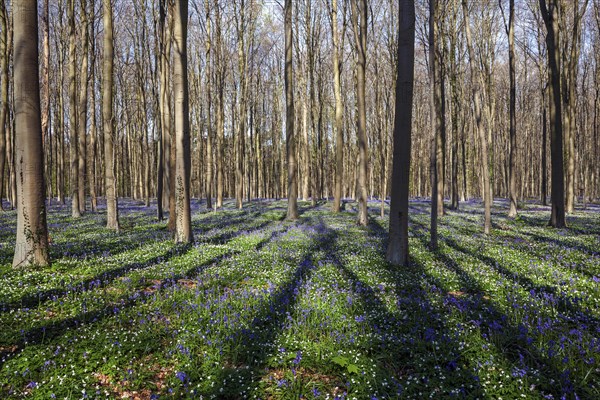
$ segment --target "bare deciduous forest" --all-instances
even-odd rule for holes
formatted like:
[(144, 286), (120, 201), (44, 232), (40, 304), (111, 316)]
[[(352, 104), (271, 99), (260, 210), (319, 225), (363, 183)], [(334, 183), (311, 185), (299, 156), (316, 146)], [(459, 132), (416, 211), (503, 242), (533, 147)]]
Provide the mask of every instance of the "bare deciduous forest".
[[(589, 0), (0, 0), (0, 327), (0, 395), (9, 398), (156, 398), (160, 397), (259, 398), (599, 398), (600, 188), (600, 1)], [(56, 358), (74, 342), (67, 365)]]

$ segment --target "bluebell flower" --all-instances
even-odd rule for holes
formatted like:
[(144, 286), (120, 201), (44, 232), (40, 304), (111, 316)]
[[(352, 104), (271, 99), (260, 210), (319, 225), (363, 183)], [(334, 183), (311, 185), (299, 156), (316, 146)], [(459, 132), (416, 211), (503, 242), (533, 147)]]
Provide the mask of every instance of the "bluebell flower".
[(293, 364), (295, 365), (299, 365), (302, 359), (302, 356), (301, 351), (298, 351), (294, 360), (293, 359)]
[(176, 377), (183, 383), (187, 380), (187, 374), (185, 372), (179, 371), (176, 373)]

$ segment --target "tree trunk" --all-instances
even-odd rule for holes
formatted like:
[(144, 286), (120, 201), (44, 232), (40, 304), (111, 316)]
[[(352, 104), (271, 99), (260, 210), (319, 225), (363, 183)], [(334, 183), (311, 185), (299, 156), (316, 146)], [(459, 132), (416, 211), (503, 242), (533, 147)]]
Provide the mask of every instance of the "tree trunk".
[(475, 68), (476, 61), (472, 43), (469, 21), (469, 14), (466, 0), (462, 0), (463, 13), (465, 20), (464, 26), (468, 52), (472, 84), (472, 93), (474, 106), (476, 125), (481, 145), (481, 152), (480, 156), (483, 187), (484, 217), (484, 234), (490, 234), (491, 230), (491, 204), (492, 200), (489, 169), (488, 150), (488, 138), (483, 125), (481, 103), (481, 89), (483, 86), (483, 80), (480, 74), (478, 74)]
[(81, 40), (82, 50), (82, 61), (80, 73), (80, 90), (78, 110), (79, 114), (78, 123), (79, 151), (78, 152), (78, 192), (80, 213), (83, 213), (86, 209), (85, 193), (86, 163), (86, 156), (87, 142), (86, 138), (87, 124), (88, 81), (89, 77), (88, 67), (89, 61), (89, 26), (87, 6), (87, 0), (81, 0), (80, 6), (81, 10), (82, 28)]
[(293, 85), (292, 81), (293, 77), (292, 58), (293, 60), (292, 49), (293, 38), (292, 17), (292, 0), (285, 0), (284, 13), (285, 37), (285, 65), (284, 76), (286, 99), (286, 140), (288, 167), (288, 197), (287, 220), (298, 220), (297, 197), (297, 174), (294, 122), (294, 106)]
[(431, 124), (432, 130), (430, 154), (431, 203), (430, 218), (430, 248), (437, 251), (438, 245), (437, 220), (439, 215), (438, 211), (439, 195), (438, 197), (439, 185), (438, 152), (440, 136), (438, 133), (442, 128), (441, 103), (441, 87), (438, 81), (438, 75), (440, 71), (437, 67), (436, 43), (438, 40), (438, 28), (437, 21), (439, 13), (439, 5), (438, 0), (429, 0), (429, 70), (431, 89)]
[(158, 45), (158, 50), (155, 56), (155, 75), (157, 71), (159, 76), (157, 79), (160, 84), (160, 89), (158, 92), (158, 97), (155, 101), (158, 107), (159, 116), (157, 119), (158, 131), (157, 146), (157, 154), (156, 158), (157, 168), (157, 179), (156, 183), (157, 191), (157, 217), (158, 221), (162, 221), (164, 217), (163, 213), (164, 201), (164, 188), (165, 172), (164, 167), (165, 161), (164, 136), (165, 132), (164, 123), (164, 105), (163, 100), (165, 95), (162, 91), (166, 89), (164, 82), (167, 80), (164, 74), (165, 64), (164, 62), (166, 49), (165, 51), (164, 35), (166, 14), (163, 1), (159, 1), (159, 11), (158, 26), (155, 39)]
[(223, 44), (221, 28), (221, 7), (218, 0), (214, 0), (215, 20), (215, 62), (216, 92), (217, 96), (216, 103), (217, 108), (216, 113), (216, 178), (216, 208), (223, 208), (223, 198), (225, 185), (224, 166), (224, 147), (225, 143), (224, 130), (224, 110), (225, 106), (224, 101), (225, 69), (223, 57)]
[(79, 181), (79, 161), (78, 138), (77, 103), (76, 80), (77, 61), (76, 52), (76, 36), (75, 13), (75, 0), (68, 0), (68, 11), (67, 9), (69, 24), (69, 110), (70, 154), (70, 178), (69, 183), (72, 205), (72, 217), (77, 218), (81, 217), (81, 208), (79, 202), (79, 193), (78, 189)]
[(14, 61), (15, 107), (16, 128), (15, 143), (15, 153), (18, 201), (17, 210), (17, 233), (13, 263), (13, 267), (26, 267), (30, 265), (48, 266), (50, 262), (48, 251), (48, 235), (46, 219), (43, 154), (41, 123), (41, 113), (39, 81), (37, 0), (20, 0), (19, 5), (13, 9), (14, 27), (14, 37), (16, 49)]
[(213, 128), (212, 109), (213, 111), (212, 96), (214, 88), (213, 82), (214, 56), (212, 51), (210, 9), (210, 5), (209, 0), (205, 0), (206, 16), (206, 28), (207, 32), (206, 37), (206, 69), (205, 78), (206, 80), (205, 85), (207, 89), (207, 135), (206, 158), (206, 164), (207, 168), (206, 173), (206, 187), (207, 209), (212, 209), (213, 181), (213, 158), (212, 149)]
[[(41, 99), (42, 103), (41, 116), (42, 141), (45, 157), (45, 177), (48, 201), (52, 201), (52, 175), (51, 170), (52, 142), (49, 135), (50, 113), (50, 51), (49, 4), (48, 0), (44, 0), (43, 4), (42, 19), (42, 45), (43, 53), (41, 65), (41, 74), (40, 78), (41, 84)], [(2, 197), (0, 192), (0, 203)]]
[(543, 19), (547, 29), (546, 43), (547, 47), (549, 72), (549, 78), (552, 89), (550, 92), (550, 113), (551, 157), (552, 165), (551, 169), (552, 185), (551, 192), (552, 208), (550, 225), (557, 228), (562, 228), (566, 227), (565, 211), (565, 197), (563, 159), (563, 135), (561, 91), (560, 82), (561, 76), (558, 61), (560, 56), (558, 14), (559, 0), (550, 0), (549, 5), (546, 0), (539, 0)]
[(436, 128), (435, 133), (437, 137), (435, 143), (437, 178), (436, 180), (437, 188), (436, 192), (437, 198), (436, 206), (438, 218), (445, 215), (444, 203), (445, 183), (446, 145), (446, 102), (444, 60), (444, 50), (443, 37), (440, 33), (441, 29), (440, 12), (438, 8), (434, 21), (436, 32), (436, 38), (433, 49), (434, 56), (432, 65), (436, 72), (436, 80), (434, 83), (434, 89), (435, 97), (434, 104), (436, 108), (437, 118), (439, 118), (439, 124)]
[[(96, 106), (95, 63), (96, 58), (95, 51), (96, 47), (95, 40), (95, 25), (93, 21), (90, 25), (89, 38), (91, 46), (92, 64), (90, 71), (91, 75), (90, 80), (92, 87), (90, 93), (90, 150), (91, 152), (88, 166), (91, 209), (93, 212), (97, 212), (97, 193), (96, 189), (97, 181), (96, 177), (97, 167), (97, 133)], [(91, 0), (91, 10), (95, 11), (95, 0)], [(90, 15), (95, 16), (94, 11)]]
[(409, 266), (408, 226), (409, 185), (410, 177), (412, 115), (414, 79), (415, 27), (415, 7), (414, 0), (399, 1), (399, 26), (398, 39), (396, 96), (394, 126), (393, 159), (390, 217), (389, 240), (386, 258), (392, 264)]
[(510, 125), (509, 134), (510, 138), (509, 159), (509, 193), (510, 207), (508, 215), (511, 219), (517, 217), (517, 198), (516, 175), (517, 144), (516, 139), (516, 84), (515, 61), (514, 25), (515, 13), (515, 5), (514, 0), (510, 0), (509, 7), (508, 39), (509, 45), (509, 70), (510, 92), (510, 103), (509, 107), (510, 119)]
[(5, 184), (5, 172), (7, 143), (6, 139), (8, 114), (8, 97), (9, 71), (8, 66), (10, 50), (8, 44), (8, 16), (5, 3), (5, 0), (0, 0), (0, 209), (3, 209), (3, 191)]
[(354, 29), (354, 34), (357, 52), (356, 70), (358, 127), (357, 135), (358, 143), (358, 163), (357, 186), (359, 208), (358, 212), (357, 221), (359, 225), (366, 226), (368, 222), (367, 193), (367, 159), (368, 155), (367, 148), (366, 113), (366, 98), (365, 94), (366, 80), (365, 76), (366, 66), (367, 40), (367, 0), (352, 0), (351, 4)]
[(180, 243), (191, 243), (193, 239), (191, 224), (190, 193), (191, 160), (190, 143), (189, 100), (188, 72), (187, 67), (187, 40), (188, 0), (176, 0), (174, 10), (174, 51), (175, 49), (173, 86), (175, 105), (176, 168), (175, 180), (176, 208), (176, 221), (175, 242)]
[(103, 80), (102, 84), (103, 96), (102, 100), (103, 104), (104, 155), (105, 161), (105, 191), (107, 206), (107, 228), (118, 231), (119, 230), (118, 209), (118, 204), (116, 190), (116, 185), (114, 159), (114, 148), (113, 141), (114, 135), (113, 96), (114, 62), (113, 17), (111, 0), (103, 0), (104, 45), (103, 56)]

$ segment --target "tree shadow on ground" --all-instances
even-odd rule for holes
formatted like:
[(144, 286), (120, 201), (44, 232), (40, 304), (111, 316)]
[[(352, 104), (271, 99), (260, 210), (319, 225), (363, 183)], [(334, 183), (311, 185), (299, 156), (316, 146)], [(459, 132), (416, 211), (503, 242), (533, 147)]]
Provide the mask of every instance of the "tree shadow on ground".
[(204, 394), (222, 399), (237, 399), (240, 395), (238, 389), (244, 387), (258, 384), (252, 377), (250, 372), (255, 370), (262, 371), (271, 355), (266, 349), (273, 346), (279, 334), (284, 331), (287, 324), (289, 314), (297, 302), (300, 290), (316, 268), (313, 262), (312, 254), (320, 250), (323, 243), (331, 240), (331, 232), (325, 231), (318, 232), (301, 256), (302, 260), (289, 276), (262, 304), (258, 313), (253, 318), (249, 327), (239, 329), (231, 335), (230, 341), (239, 343), (235, 349), (235, 354), (225, 355), (227, 366), (223, 368), (215, 379), (216, 382), (223, 382), (225, 377), (233, 374), (237, 375), (236, 387), (223, 391), (222, 387), (212, 389)]
[[(539, 333), (526, 327), (524, 323), (517, 323), (495, 305), (473, 275), (462, 268), (454, 258), (448, 255), (442, 250), (431, 252), (437, 261), (457, 277), (461, 286), (461, 292), (452, 294), (447, 286), (443, 285), (440, 281), (428, 274), (426, 279), (445, 292), (448, 305), (455, 307), (465, 315), (464, 320), (475, 321), (485, 340), (496, 348), (498, 353), (502, 355), (510, 365), (518, 371), (526, 370), (537, 371), (546, 378), (546, 382), (556, 382), (553, 384), (543, 384), (537, 388), (545, 393), (560, 396), (564, 394), (571, 395), (576, 392), (580, 395), (585, 394), (591, 395), (593, 390), (581, 382), (572, 381), (568, 372), (559, 366), (559, 360), (550, 358), (548, 354), (533, 345), (535, 335)], [(457, 242), (444, 236), (442, 240), (453, 250), (475, 258), (496, 270), (500, 275), (526, 288), (533, 288), (533, 293), (543, 297), (549, 294), (555, 297), (562, 308), (567, 313), (564, 321), (565, 325), (587, 330), (593, 335), (595, 330), (600, 329), (600, 324), (596, 318), (588, 316), (568, 299), (553, 295), (555, 288), (536, 285), (529, 279), (509, 271), (494, 259), (472, 252), (456, 243)], [(418, 238), (425, 249), (430, 246), (425, 234), (418, 234)], [(422, 233), (428, 229), (422, 224), (413, 222)], [(549, 329), (542, 321), (538, 321), (538, 329)]]
[[(83, 311), (75, 316), (43, 324), (30, 329), (22, 330), (17, 327), (13, 330), (13, 334), (5, 332), (7, 336), (14, 338), (0, 344), (1, 348), (0, 353), (0, 367), (25, 346), (29, 346), (49, 342), (60, 337), (72, 329), (85, 324), (92, 324), (97, 323), (106, 318), (114, 315), (143, 302), (157, 292), (163, 291), (174, 285), (179, 284), (181, 280), (186, 280), (197, 276), (201, 271), (234, 255), (236, 251), (230, 251), (224, 254), (213, 257), (179, 274), (175, 274), (156, 282), (148, 282), (152, 284), (151, 290), (147, 290), (148, 286), (133, 291), (122, 296), (118, 299), (93, 311)], [(283, 232), (277, 229), (270, 235), (266, 236), (255, 245), (255, 249), (260, 249)], [(179, 246), (178, 255), (182, 255), (191, 249), (190, 245)], [(110, 284), (106, 283), (103, 287), (96, 286), (95, 290), (102, 290)], [(122, 276), (133, 269), (129, 269), (128, 271), (120, 271)], [(68, 295), (70, 292), (63, 292), (62, 295)], [(111, 277), (110, 282), (114, 281), (115, 277)], [(174, 252), (171, 257), (175, 256)], [(145, 264), (142, 268), (147, 267)]]
[[(383, 373), (389, 373), (388, 379), (395, 384), (387, 395), (394, 397), (404, 395), (404, 389), (397, 380), (415, 374), (425, 377), (440, 366), (446, 373), (449, 382), (457, 382), (456, 386), (448, 389), (463, 397), (476, 397), (481, 395), (478, 379), (467, 370), (457, 367), (464, 365), (459, 338), (453, 336), (449, 332), (443, 315), (446, 311), (432, 304), (427, 297), (427, 289), (421, 284), (411, 285), (406, 282), (421, 282), (425, 275), (424, 268), (412, 259), (409, 267), (395, 268), (383, 262), (385, 271), (395, 278), (394, 292), (398, 309), (392, 313), (380, 298), (382, 289), (376, 289), (363, 281), (345, 263), (337, 250), (337, 241), (341, 239), (336, 235), (327, 250), (328, 255), (335, 266), (350, 283), (354, 292), (358, 294), (363, 301), (367, 323), (372, 333), (370, 342), (361, 349), (377, 360), (379, 371)], [(379, 255), (384, 259), (384, 250), (387, 238), (385, 230), (377, 222), (371, 222), (368, 226), (368, 231), (379, 238)], [(435, 361), (435, 365), (419, 365), (419, 352), (432, 353), (439, 347), (443, 348)]]

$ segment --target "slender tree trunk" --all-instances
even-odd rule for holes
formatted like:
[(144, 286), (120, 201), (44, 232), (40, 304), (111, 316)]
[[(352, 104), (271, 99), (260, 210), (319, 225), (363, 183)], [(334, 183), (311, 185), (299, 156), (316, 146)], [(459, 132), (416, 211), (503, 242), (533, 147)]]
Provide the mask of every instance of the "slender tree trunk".
[(221, 8), (219, 0), (214, 0), (215, 22), (215, 44), (214, 48), (215, 52), (214, 56), (216, 103), (216, 149), (215, 153), (216, 169), (216, 191), (215, 208), (223, 208), (223, 198), (225, 185), (224, 166), (224, 147), (225, 143), (224, 132), (224, 90), (225, 78), (223, 54), (223, 44), (221, 27), (222, 23), (221, 18)]
[[(238, 114), (237, 133), (234, 140), (236, 158), (235, 163), (235, 188), (236, 206), (239, 210), (243, 207), (244, 181), (245, 145), (248, 103), (247, 94), (248, 90), (247, 71), (246, 42), (245, 37), (247, 8), (243, 0), (240, 5), (239, 16), (236, 14), (237, 47), (238, 69), (240, 93), (239, 95)], [(233, 1), (235, 9), (238, 1)]]
[(292, 54), (293, 35), (292, 20), (292, 0), (285, 0), (284, 13), (285, 37), (285, 67), (284, 76), (286, 99), (286, 139), (288, 170), (288, 197), (287, 220), (298, 220), (297, 197), (297, 173), (295, 139), (294, 124), (294, 106), (293, 85), (292, 81), (293, 77)]
[[(542, 205), (546, 206), (548, 197), (547, 156), (547, 129), (548, 117), (547, 113), (548, 103), (547, 89), (548, 85), (544, 77), (546, 74), (543, 65), (543, 60), (540, 59), (538, 65), (539, 82), (540, 86), (539, 88), (541, 97), (540, 100), (542, 111), (541, 119), (542, 135), (542, 142), (540, 154), (541, 159), (540, 161), (541, 167), (540, 198)], [(538, 38), (537, 43), (537, 49), (541, 58), (542, 53), (543, 43), (540, 27), (538, 26), (537, 34)]]
[(167, 169), (168, 169), (170, 178), (168, 182), (169, 190), (169, 211), (168, 230), (176, 236), (177, 222), (177, 203), (176, 205), (177, 198), (175, 190), (177, 186), (176, 180), (177, 178), (176, 174), (177, 152), (177, 142), (176, 133), (173, 129), (171, 117), (168, 124), (172, 126), (169, 129), (169, 147)]
[(431, 156), (430, 163), (431, 195), (430, 230), (430, 248), (437, 251), (438, 245), (437, 220), (439, 215), (438, 210), (439, 197), (438, 195), (439, 187), (438, 183), (439, 179), (438, 158), (438, 152), (440, 136), (438, 133), (442, 128), (440, 84), (438, 82), (438, 75), (440, 71), (437, 67), (436, 43), (438, 40), (438, 26), (437, 21), (439, 13), (439, 5), (438, 0), (429, 0), (429, 72), (431, 88), (431, 126), (433, 130), (431, 140)]
[(414, 81), (415, 22), (415, 7), (414, 0), (399, 1), (399, 27), (398, 38), (395, 116), (394, 123), (393, 159), (389, 238), (386, 259), (393, 264), (409, 266), (408, 225), (409, 185), (410, 177), (412, 113)]
[(366, 66), (367, 40), (367, 0), (352, 0), (352, 13), (357, 54), (356, 72), (357, 94), (358, 130), (357, 132), (358, 148), (358, 163), (357, 186), (359, 207), (357, 221), (359, 225), (366, 226), (368, 222), (367, 193), (367, 159), (368, 155), (367, 144), (366, 117), (366, 98), (365, 94), (366, 80), (365, 76)]
[(436, 181), (437, 187), (436, 193), (437, 197), (437, 215), (440, 217), (445, 215), (444, 203), (445, 183), (446, 145), (446, 102), (444, 56), (444, 47), (443, 40), (438, 39), (444, 37), (440, 33), (440, 11), (438, 8), (434, 22), (436, 29), (436, 38), (433, 49), (434, 56), (432, 65), (436, 72), (436, 79), (434, 86), (435, 95), (437, 99), (435, 104), (437, 116), (439, 119), (439, 125), (434, 132), (437, 136), (435, 143), (437, 177)]
[(87, 110), (89, 73), (88, 69), (89, 59), (89, 26), (87, 6), (87, 0), (81, 0), (82, 36), (81, 42), (82, 50), (82, 61), (80, 73), (80, 90), (78, 110), (79, 114), (78, 123), (78, 137), (79, 141), (78, 160), (78, 192), (80, 213), (83, 213), (86, 209), (85, 193), (86, 169), (86, 154), (87, 142), (86, 138), (87, 124)]
[(174, 16), (172, 4), (169, 4), (167, 8), (168, 19), (163, 30), (163, 39), (164, 51), (162, 61), (161, 77), (162, 121), (163, 135), (162, 135), (165, 160), (164, 161), (165, 167), (164, 171), (166, 180), (165, 185), (167, 189), (167, 195), (169, 211), (169, 218), (167, 226), (170, 232), (175, 233), (176, 226), (175, 177), (176, 150), (175, 137), (172, 127), (171, 108), (169, 84), (169, 61), (172, 47), (173, 25), (173, 16)]
[[(52, 198), (52, 178), (51, 167), (52, 143), (49, 135), (50, 113), (50, 58), (49, 15), (49, 4), (48, 0), (44, 0), (43, 5), (43, 11), (41, 15), (42, 21), (42, 45), (43, 53), (41, 67), (41, 74), (40, 78), (41, 84), (41, 99), (42, 103), (41, 116), (42, 140), (45, 156), (45, 181), (47, 182), (48, 198), (50, 202)], [(2, 197), (0, 193), (0, 202)]]
[(68, 0), (68, 9), (67, 11), (69, 23), (69, 115), (70, 149), (70, 178), (69, 183), (72, 205), (72, 217), (77, 218), (81, 217), (81, 208), (79, 202), (79, 193), (78, 189), (79, 179), (79, 161), (78, 138), (77, 98), (76, 85), (77, 58), (76, 55), (76, 36), (75, 13), (75, 0)]
[(64, 62), (64, 58), (63, 54), (58, 54), (58, 61), (59, 79), (57, 91), (58, 100), (57, 111), (57, 124), (58, 130), (57, 132), (58, 136), (57, 138), (59, 146), (57, 178), (58, 184), (58, 200), (63, 206), (65, 203), (65, 140), (64, 101), (64, 94), (63, 90), (64, 84), (64, 75), (63, 70)]
[(489, 167), (488, 152), (488, 138), (483, 125), (481, 103), (481, 89), (483, 85), (481, 75), (478, 74), (475, 68), (476, 61), (472, 43), (469, 19), (469, 14), (466, 0), (462, 0), (463, 13), (465, 20), (464, 26), (468, 52), (469, 54), (469, 62), (471, 73), (473, 102), (474, 106), (476, 125), (480, 140), (481, 146), (481, 152), (480, 156), (483, 187), (484, 215), (484, 234), (490, 234), (491, 230), (491, 204), (492, 200)]
[(43, 154), (41, 123), (41, 112), (39, 82), (38, 25), (37, 0), (20, 0), (19, 5), (13, 9), (15, 49), (14, 67), (16, 136), (15, 134), (15, 151), (18, 200), (17, 211), (17, 233), (13, 263), (13, 267), (26, 267), (30, 265), (48, 266), (50, 262), (48, 251), (48, 234), (46, 220)]
[(547, 171), (547, 110), (546, 103), (548, 100), (546, 95), (546, 91), (544, 88), (542, 91), (542, 100), (543, 105), (542, 120), (542, 137), (541, 160), (541, 200), (543, 205), (547, 205), (548, 192)]
[(206, 28), (207, 32), (206, 37), (206, 71), (205, 75), (207, 92), (207, 131), (206, 164), (207, 168), (206, 173), (206, 187), (207, 209), (212, 209), (213, 182), (213, 148), (212, 140), (214, 135), (213, 132), (213, 126), (212, 109), (213, 111), (212, 95), (214, 88), (213, 82), (214, 56), (212, 50), (210, 7), (209, 0), (205, 0), (206, 18)]
[[(96, 87), (95, 74), (96, 69), (95, 65), (96, 57), (95, 53), (96, 49), (95, 38), (95, 23), (92, 21), (89, 32), (89, 39), (91, 47), (90, 51), (92, 58), (90, 73), (91, 90), (90, 93), (90, 150), (91, 152), (88, 165), (91, 208), (93, 212), (97, 212), (97, 193), (96, 189), (97, 181), (96, 177), (97, 165), (97, 132), (96, 109)], [(90, 13), (93, 19), (95, 8), (95, 0), (91, 0), (91, 4), (90, 4), (92, 12)]]
[(7, 158), (7, 142), (6, 138), (8, 117), (8, 99), (9, 71), (8, 66), (10, 50), (8, 44), (8, 14), (6, 9), (5, 0), (0, 0), (0, 209), (4, 209), (2, 200), (5, 183), (5, 169)]
[(164, 164), (165, 162), (164, 147), (165, 140), (164, 139), (165, 130), (164, 126), (164, 107), (163, 100), (165, 96), (163, 92), (165, 89), (165, 83), (166, 79), (163, 75), (165, 66), (164, 63), (165, 45), (164, 40), (165, 20), (166, 18), (164, 5), (164, 1), (159, 1), (159, 8), (158, 27), (156, 32), (157, 52), (155, 56), (156, 72), (160, 75), (157, 79), (160, 84), (160, 89), (158, 92), (158, 97), (155, 101), (158, 107), (159, 113), (158, 122), (157, 154), (156, 158), (157, 168), (157, 179), (156, 183), (157, 191), (157, 220), (162, 221), (164, 217), (163, 213), (164, 199)]
[(117, 183), (115, 177), (114, 154), (114, 146), (113, 142), (114, 134), (113, 99), (114, 71), (114, 60), (113, 17), (111, 0), (103, 0), (104, 45), (103, 56), (103, 80), (102, 84), (103, 96), (102, 100), (103, 106), (104, 151), (105, 165), (105, 191), (107, 206), (107, 228), (119, 231), (118, 208), (118, 204), (116, 190)]
[(459, 137), (459, 129), (461, 114), (460, 110), (461, 106), (460, 98), (462, 94), (462, 87), (459, 89), (458, 81), (459, 77), (459, 68), (457, 58), (459, 51), (457, 48), (458, 35), (456, 22), (458, 13), (453, 11), (452, 16), (450, 36), (449, 67), (450, 90), (451, 106), (451, 127), (452, 133), (451, 156), (451, 209), (455, 210), (459, 209), (459, 144), (461, 140)]
[(517, 152), (516, 129), (516, 84), (515, 61), (514, 27), (515, 11), (515, 5), (514, 0), (510, 0), (509, 5), (509, 20), (507, 29), (509, 46), (509, 71), (510, 93), (510, 103), (509, 107), (510, 119), (510, 125), (509, 134), (510, 138), (509, 159), (509, 193), (510, 207), (508, 216), (514, 219), (517, 215), (517, 205), (516, 166)]

